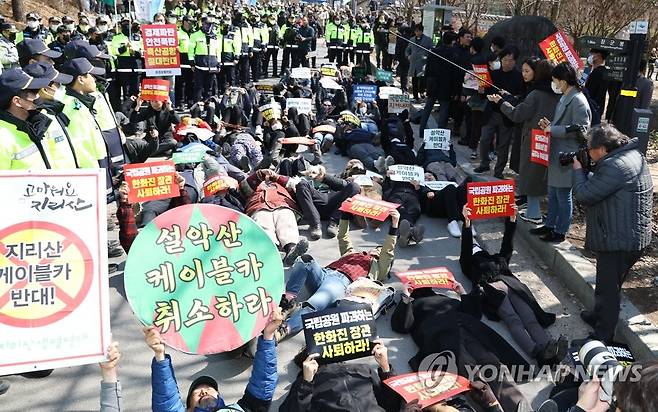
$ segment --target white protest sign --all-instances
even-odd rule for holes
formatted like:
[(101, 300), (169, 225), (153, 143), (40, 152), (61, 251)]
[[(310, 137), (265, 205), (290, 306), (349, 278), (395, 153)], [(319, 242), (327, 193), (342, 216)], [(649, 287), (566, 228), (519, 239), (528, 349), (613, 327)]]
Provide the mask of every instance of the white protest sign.
[(450, 150), (450, 141), (451, 131), (448, 129), (424, 129), (424, 135), (425, 149), (432, 150), (438, 149), (439, 150)]
[(354, 183), (355, 183), (362, 187), (367, 186), (373, 186), (372, 178), (368, 176), (363, 174), (359, 174), (361, 175), (355, 175), (354, 178)]
[(429, 189), (435, 191), (439, 191), (450, 185), (452, 185), (456, 187), (458, 187), (457, 183), (450, 181), (426, 181), (422, 184), (425, 186)]
[(405, 110), (409, 110), (411, 106), (411, 102), (410, 101), (409, 96), (401, 94), (397, 95), (396, 94), (392, 94), (388, 96), (388, 113), (400, 113)]
[(310, 114), (312, 110), (312, 99), (308, 98), (288, 98), (286, 101), (286, 105), (288, 109), (293, 108), (297, 109), (298, 114)]
[(382, 179), (383, 181), (384, 177), (382, 175), (375, 172), (369, 171), (371, 170), (366, 170), (366, 176), (370, 177), (371, 178), (375, 178)]
[(269, 121), (273, 119), (280, 119), (282, 111), (280, 103), (276, 102), (277, 101), (273, 101), (265, 105), (259, 107), (259, 110), (262, 114), (265, 120)]
[(403, 94), (402, 90), (400, 88), (389, 86), (383, 86), (379, 88), (379, 98), (382, 99), (387, 99), (391, 95), (399, 95)]
[(5, 193), (3, 205), (6, 211), (0, 230), (0, 339), (0, 375), (95, 363), (105, 359), (105, 351), (110, 342), (105, 183), (104, 170), (79, 170), (17, 171), (1, 171), (0, 178)]
[(292, 78), (301, 79), (310, 79), (311, 77), (311, 69), (308, 67), (295, 67), (297, 68), (292, 68), (291, 72), (291, 76)]
[(414, 180), (420, 183), (424, 183), (424, 172), (423, 168), (419, 166), (409, 165), (393, 165), (387, 170), (391, 172), (390, 179), (394, 181), (407, 182)]

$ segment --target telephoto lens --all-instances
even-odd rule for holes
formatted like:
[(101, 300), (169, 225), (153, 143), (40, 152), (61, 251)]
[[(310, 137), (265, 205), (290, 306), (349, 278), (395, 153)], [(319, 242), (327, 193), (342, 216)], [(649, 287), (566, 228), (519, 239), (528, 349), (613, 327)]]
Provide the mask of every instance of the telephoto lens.
[(601, 388), (599, 392), (599, 400), (609, 402), (612, 400), (613, 386), (616, 377), (623, 368), (615, 357), (601, 341), (592, 340), (585, 343), (578, 352), (579, 359), (585, 367), (590, 378), (597, 376), (600, 381)]

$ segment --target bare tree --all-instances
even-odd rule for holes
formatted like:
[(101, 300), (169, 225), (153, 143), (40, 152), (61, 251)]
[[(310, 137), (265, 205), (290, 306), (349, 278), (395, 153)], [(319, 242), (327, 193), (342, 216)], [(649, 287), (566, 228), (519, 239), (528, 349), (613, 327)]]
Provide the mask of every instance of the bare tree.
[(559, 14), (556, 24), (574, 36), (593, 35), (605, 37), (613, 37), (631, 22), (640, 18), (655, 6), (655, 0), (626, 0), (622, 2), (615, 0), (561, 0)]
[(481, 16), (484, 14), (488, 13), (490, 1), (488, 0), (447, 0), (446, 5), (459, 8), (462, 12), (457, 15), (459, 19), (462, 27), (469, 29), (476, 29)]
[(16, 21), (23, 21), (25, 17), (24, 7), (23, 0), (12, 0), (12, 9), (13, 19)]

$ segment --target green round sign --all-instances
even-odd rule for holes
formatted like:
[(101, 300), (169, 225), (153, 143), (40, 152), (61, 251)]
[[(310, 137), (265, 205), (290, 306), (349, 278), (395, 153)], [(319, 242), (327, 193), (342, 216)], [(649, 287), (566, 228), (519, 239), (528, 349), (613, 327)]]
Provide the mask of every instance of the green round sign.
[(125, 267), (124, 282), (128, 300), (135, 313), (144, 324), (157, 326), (168, 346), (187, 353), (198, 354), (213, 354), (232, 350), (239, 347), (261, 333), (283, 292), (284, 284), (283, 266), (278, 250), (268, 235), (250, 217), (228, 208), (207, 204), (192, 204), (174, 208), (157, 217), (142, 230), (132, 244)]

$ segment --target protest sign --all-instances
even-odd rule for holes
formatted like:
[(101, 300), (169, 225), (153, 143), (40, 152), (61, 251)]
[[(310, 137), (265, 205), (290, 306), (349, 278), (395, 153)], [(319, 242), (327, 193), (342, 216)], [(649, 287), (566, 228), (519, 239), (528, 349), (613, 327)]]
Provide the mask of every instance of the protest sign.
[(320, 124), (312, 129), (312, 133), (332, 133), (332, 134), (336, 132), (336, 126), (332, 124)]
[(312, 99), (308, 98), (287, 98), (286, 101), (286, 105), (288, 109), (293, 108), (297, 109), (298, 114), (310, 114), (312, 111)]
[(273, 100), (272, 102), (259, 107), (259, 110), (262, 114), (266, 121), (270, 121), (274, 119), (281, 119), (281, 115), (282, 111), (280, 103)]
[(0, 229), (0, 375), (4, 375), (99, 362), (106, 358), (104, 354), (110, 340), (109, 303), (107, 268), (107, 241), (105, 183), (104, 170), (1, 171), (0, 178), (4, 192), (3, 206), (5, 211)]
[(141, 26), (141, 31), (143, 40), (144, 60), (146, 75), (151, 77), (158, 76), (175, 76), (181, 74), (180, 63), (180, 57), (178, 51), (178, 34), (176, 24), (155, 25), (150, 24)]
[(354, 81), (361, 81), (365, 80), (368, 74), (368, 70), (364, 67), (356, 66), (351, 69), (351, 75)]
[(544, 166), (548, 167), (549, 161), (550, 134), (538, 129), (532, 129), (531, 134), (531, 148), (530, 161)]
[(379, 98), (383, 100), (387, 100), (388, 99), (390, 95), (401, 95), (404, 93), (403, 92), (400, 88), (388, 86), (383, 86), (379, 88)]
[(342, 90), (343, 88), (341, 85), (336, 82), (333, 78), (327, 77), (322, 77), (320, 80), (320, 85), (321, 83), (322, 87), (328, 90)]
[(308, 67), (296, 67), (291, 69), (291, 77), (297, 79), (310, 79), (311, 77), (311, 69)]
[(350, 111), (349, 110), (345, 110), (341, 112), (340, 113), (340, 119), (341, 121), (351, 123), (356, 126), (359, 127), (361, 126), (361, 122), (359, 118)]
[(366, 174), (365, 175), (371, 178), (374, 178), (383, 180), (384, 178), (382, 175), (375, 172), (369, 171), (371, 170), (366, 170)]
[(396, 276), (400, 279), (403, 284), (410, 284), (412, 289), (429, 288), (454, 289), (455, 281), (453, 274), (445, 267), (436, 267), (426, 269), (396, 273)]
[(367, 103), (376, 101), (377, 97), (377, 91), (378, 87), (376, 85), (362, 84), (354, 84), (353, 87), (353, 101), (362, 101)]
[(358, 174), (360, 175), (355, 175), (353, 176), (354, 178), (353, 182), (357, 184), (361, 187), (368, 186), (373, 186), (372, 178), (364, 174)]
[(289, 138), (285, 138), (281, 139), (281, 143), (284, 144), (297, 144), (309, 146), (309, 145), (313, 145), (317, 143), (316, 140), (310, 138), (302, 137), (291, 137)]
[[(628, 346), (622, 343), (616, 342), (610, 342), (609, 344), (605, 344), (605, 347), (614, 358), (624, 367), (632, 365), (635, 361), (634, 356)], [(569, 356), (567, 358), (572, 362), (574, 366), (581, 368), (582, 371), (586, 371), (580, 359), (579, 353), (582, 346), (583, 345), (569, 348), (568, 352)], [(599, 350), (596, 350), (599, 356), (603, 353)]]
[(406, 110), (410, 110), (411, 104), (409, 96), (402, 94), (392, 94), (388, 96), (388, 113), (400, 113)]
[(144, 324), (157, 326), (168, 345), (186, 353), (207, 354), (229, 351), (239, 347), (261, 333), (282, 293), (284, 283), (282, 262), (278, 251), (271, 239), (259, 225), (245, 215), (228, 208), (210, 204), (191, 204), (174, 208), (158, 216), (141, 231), (133, 243), (126, 264), (125, 273), (130, 274), (124, 279), (127, 298), (135, 314)]
[(491, 76), (489, 72), (487, 64), (479, 65), (472, 64), (473, 72), (476, 76), (478, 80), (478, 85), (481, 87), (488, 87), (492, 82)]
[(264, 94), (272, 94), (273, 92), (273, 85), (271, 84), (255, 84), (255, 89), (260, 92)]
[(492, 218), (506, 216), (512, 216), (514, 213), (512, 206), (515, 202), (514, 189), (515, 185), (513, 180), (502, 180), (502, 181), (479, 183), (467, 183), (467, 202), (468, 206), (471, 210), (471, 220)]
[(467, 378), (448, 372), (442, 372), (435, 370), (430, 371), (421, 371), (395, 376), (384, 381), (384, 383), (396, 392), (408, 403), (418, 401), (418, 406), (422, 409), (466, 391), (470, 389), (470, 384)]
[(159, 101), (166, 102), (169, 98), (169, 92), (170, 82), (167, 80), (156, 79), (150, 78), (143, 78), (141, 84), (140, 98), (145, 101)]
[(558, 63), (564, 62), (568, 62), (577, 70), (583, 69), (583, 64), (577, 53), (571, 43), (567, 39), (566, 35), (562, 31), (558, 31), (548, 37), (540, 42), (538, 45), (548, 60), (554, 60)]
[(432, 150), (436, 149), (441, 150), (449, 150), (451, 142), (451, 131), (448, 129), (424, 129), (424, 135), (425, 149)]
[(178, 152), (174, 152), (172, 156), (172, 160), (174, 164), (189, 163), (199, 163), (204, 161), (206, 156), (206, 152), (198, 150), (196, 151)]
[(338, 70), (336, 66), (330, 65), (322, 65), (320, 69), (320, 72), (322, 76), (334, 77), (334, 78), (338, 77)]
[(478, 89), (480, 85), (480, 79), (477, 77), (466, 72), (463, 83), (463, 88), (473, 90), (478, 90)]
[(382, 69), (377, 69), (376, 72), (376, 79), (377, 81), (388, 82), (393, 82), (393, 74), (391, 71), (387, 71)]
[(424, 183), (424, 172), (423, 168), (419, 166), (409, 165), (391, 165), (388, 170), (390, 172), (390, 179), (394, 181), (409, 182), (414, 180), (420, 183)]
[(439, 191), (443, 189), (448, 186), (452, 185), (458, 188), (458, 184), (454, 182), (450, 181), (426, 181), (422, 183), (425, 186), (429, 189), (435, 191)]
[(204, 182), (203, 189), (204, 197), (208, 197), (218, 192), (234, 188), (234, 189), (238, 188), (238, 181), (229, 176), (225, 175), (217, 175), (210, 178)]
[(173, 161), (158, 161), (154, 162), (135, 164), (128, 164), (124, 165), (124, 173), (125, 181), (129, 187), (128, 200), (130, 203), (169, 198), (179, 196), (179, 187), (177, 183), (175, 167)]
[(374, 219), (380, 221), (384, 221), (389, 215), (391, 211), (396, 209), (401, 205), (394, 203), (392, 203), (380, 200), (375, 200), (365, 196), (358, 194), (344, 201), (339, 209), (340, 210), (356, 215)]
[(375, 321), (370, 305), (350, 305), (346, 308), (336, 307), (302, 315), (306, 348), (309, 354), (319, 354), (318, 363), (325, 364), (338, 362), (370, 356), (374, 345), (372, 341), (377, 339), (377, 333)]

